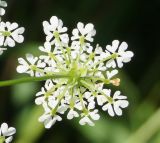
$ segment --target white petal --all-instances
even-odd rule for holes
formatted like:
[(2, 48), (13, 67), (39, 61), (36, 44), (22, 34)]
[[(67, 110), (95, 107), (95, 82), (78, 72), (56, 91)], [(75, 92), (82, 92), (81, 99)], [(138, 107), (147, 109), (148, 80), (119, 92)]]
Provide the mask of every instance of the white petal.
[(30, 68), (29, 67), (21, 65), (19, 65), (16, 69), (18, 73), (23, 73), (28, 72), (26, 71)]
[(50, 51), (51, 53), (51, 44), (48, 42), (46, 42), (44, 43), (45, 51), (49, 53)]
[(119, 68), (122, 68), (123, 66), (123, 59), (124, 58), (120, 57), (115, 58), (117, 59), (117, 64)]
[(114, 69), (116, 70), (112, 70), (111, 72), (109, 71), (107, 71), (107, 74), (106, 72), (108, 79), (110, 79), (117, 74), (118, 74), (118, 70)]
[(5, 13), (5, 10), (2, 8), (0, 8), (0, 14), (2, 17)]
[(128, 48), (128, 44), (126, 42), (122, 42), (120, 46), (119, 47), (118, 53), (121, 52), (127, 51), (125, 50)]
[(5, 131), (6, 133), (8, 129), (8, 125), (5, 123), (4, 122), (1, 126), (1, 130), (3, 135), (5, 134)]
[(14, 40), (19, 43), (23, 43), (24, 39), (25, 38), (21, 35), (16, 34), (18, 33), (13, 33), (11, 34)]
[(50, 20), (51, 23), (53, 27), (53, 31), (54, 30), (58, 27), (58, 22), (59, 24), (58, 19), (56, 16), (52, 16)]
[(17, 28), (18, 26), (18, 24), (17, 23), (14, 23), (10, 24), (10, 26), (7, 26), (9, 31), (11, 31)]
[(4, 36), (1, 36), (0, 34), (0, 45), (1, 47), (4, 43)]
[(4, 43), (4, 46), (8, 46), (7, 45), (10, 47), (14, 47), (15, 46), (15, 42), (12, 38), (8, 37), (7, 37)]
[(60, 34), (60, 39), (61, 39), (63, 43), (68, 44), (69, 40), (68, 34), (62, 34), (61, 36)]
[(132, 58), (134, 55), (135, 54), (131, 51), (127, 51), (125, 52), (119, 53), (122, 57), (127, 58)]
[(0, 1), (0, 6), (5, 7), (7, 7), (7, 2), (3, 0), (4, 1)]
[(94, 25), (90, 23), (89, 23), (85, 26), (84, 33), (85, 34), (86, 34), (92, 31), (94, 27)]
[(97, 101), (98, 105), (102, 106), (107, 100), (103, 95), (98, 95), (97, 97)]
[(121, 92), (120, 91), (116, 91), (113, 96), (113, 99), (127, 99), (127, 97), (119, 94), (121, 94)]
[(117, 115), (120, 116), (122, 115), (122, 111), (120, 107), (119, 108), (119, 104), (115, 103), (114, 106), (114, 110)]
[(39, 97), (35, 99), (35, 103), (38, 105), (40, 105), (45, 101), (45, 97), (43, 96), (44, 97)]
[(113, 110), (113, 108), (111, 104), (109, 103), (105, 105), (101, 108), (103, 109), (101, 110), (108, 111), (108, 114), (113, 117), (115, 114)]
[(46, 37), (46, 41), (48, 41), (48, 42), (53, 38), (53, 34), (51, 33), (49, 33)]
[(44, 125), (46, 129), (48, 129), (52, 127), (52, 125), (54, 125), (56, 121), (56, 119), (54, 118), (52, 119), (48, 119), (44, 121)]
[(6, 139), (5, 138), (5, 143), (10, 143), (13, 139), (13, 137), (11, 136), (9, 137)]
[(72, 109), (68, 112), (67, 117), (67, 119), (71, 120), (72, 119), (75, 117), (79, 117), (79, 114), (75, 111)]
[(91, 126), (94, 126), (94, 124), (89, 118), (85, 116), (85, 117), (80, 120), (79, 123), (80, 125), (84, 125), (87, 124)]
[(79, 32), (78, 29), (73, 29), (72, 34), (75, 36), (79, 36)]
[(84, 35), (84, 24), (80, 22), (78, 22), (77, 27), (81, 34)]
[(12, 127), (8, 128), (8, 130), (6, 132), (5, 131), (3, 135), (6, 136), (10, 136), (16, 133), (16, 129)]
[(59, 33), (62, 33), (67, 32), (67, 27), (63, 27), (63, 28), (58, 29)]
[(39, 117), (38, 121), (40, 122), (44, 122), (46, 120), (51, 120), (51, 116), (48, 114), (43, 114), (43, 115)]
[(116, 68), (116, 62), (112, 59), (108, 61), (107, 60), (106, 67), (111, 68), (109, 67)]
[(88, 109), (90, 110), (95, 108), (95, 102), (90, 102), (88, 105)]
[(105, 94), (105, 95), (110, 97), (111, 93), (111, 90), (109, 89), (103, 89), (103, 91)]
[(95, 120), (99, 120), (100, 116), (98, 113), (98, 110), (94, 110), (94, 111), (89, 113), (92, 119)]

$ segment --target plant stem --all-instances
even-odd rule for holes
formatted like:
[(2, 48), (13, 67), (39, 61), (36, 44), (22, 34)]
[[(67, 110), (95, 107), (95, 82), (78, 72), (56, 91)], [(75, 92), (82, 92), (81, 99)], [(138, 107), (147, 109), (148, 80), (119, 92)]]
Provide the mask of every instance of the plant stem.
[(70, 77), (68, 76), (70, 75), (66, 75), (62, 74), (64, 75), (55, 74), (54, 75), (39, 77), (28, 77), (17, 79), (4, 81), (0, 81), (0, 87), (7, 86), (9, 86), (22, 83), (31, 82), (37, 81), (41, 81), (49, 79), (64, 78)]
[(149, 120), (145, 122), (136, 132), (131, 135), (125, 143), (144, 143), (148, 142), (149, 139), (158, 131), (159, 131), (160, 127), (160, 120), (159, 122), (160, 116), (160, 108), (148, 119)]

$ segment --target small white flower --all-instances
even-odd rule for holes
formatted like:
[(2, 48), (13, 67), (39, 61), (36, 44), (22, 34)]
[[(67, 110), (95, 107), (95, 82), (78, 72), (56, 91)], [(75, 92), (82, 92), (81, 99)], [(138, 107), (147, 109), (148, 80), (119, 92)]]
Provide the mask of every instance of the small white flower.
[(47, 98), (53, 94), (54, 90), (53, 91), (50, 89), (53, 89), (54, 85), (52, 81), (53, 80), (48, 80), (45, 82), (45, 86), (41, 88), (41, 91), (36, 94), (37, 98), (35, 99), (35, 103), (38, 105), (40, 105), (44, 103), (46, 99)]
[(4, 1), (0, 0), (0, 16), (3, 16), (5, 13), (5, 11), (3, 7), (7, 7), (7, 5), (6, 1)]
[(43, 122), (46, 129), (48, 129), (52, 127), (56, 122), (56, 121), (60, 121), (63, 119), (58, 115), (53, 116), (48, 113), (49, 114), (46, 113), (44, 114), (41, 116), (40, 115), (39, 122)]
[[(109, 52), (112, 54), (117, 54), (116, 60), (117, 62), (118, 67), (121, 68), (123, 67), (123, 63), (126, 63), (131, 61), (131, 59), (133, 56), (134, 55), (133, 52), (129, 51), (126, 51), (128, 47), (127, 43), (126, 42), (122, 42), (119, 47), (119, 43), (120, 43), (118, 40), (114, 40), (112, 43), (112, 46), (108, 45), (106, 46), (106, 50), (107, 54)], [(115, 68), (116, 67), (116, 63), (114, 59), (112, 59), (108, 61), (106, 65), (106, 66), (110, 68), (111, 67)]]
[[(101, 108), (105, 111), (109, 111), (108, 112), (110, 116), (114, 116), (116, 115), (121, 116), (122, 114), (122, 109), (120, 108), (126, 108), (129, 104), (130, 103), (126, 100), (127, 98), (126, 96), (120, 95), (121, 93), (120, 91), (116, 91), (113, 96), (113, 101), (110, 101)], [(106, 96), (109, 96), (110, 98), (110, 93)]]
[(16, 23), (12, 23), (8, 22), (4, 23), (5, 22), (0, 22), (0, 46), (6, 46), (13, 47), (15, 46), (15, 42), (20, 43), (22, 43), (24, 41), (24, 37), (21, 35), (23, 34), (25, 29), (22, 27), (18, 28), (18, 24)]
[(84, 24), (80, 22), (78, 22), (77, 27), (78, 28), (73, 29), (72, 34), (74, 35), (71, 37), (72, 43), (72, 47), (75, 47), (76, 51), (81, 51), (83, 50), (87, 52), (87, 53), (91, 53), (93, 48), (90, 44), (90, 42), (93, 42), (93, 36), (95, 36), (96, 32), (95, 28), (94, 30), (94, 25), (90, 23), (89, 23), (84, 26)]
[(82, 114), (82, 116), (84, 116), (79, 122), (80, 125), (84, 125), (87, 124), (91, 126), (94, 126), (95, 125), (93, 121), (91, 120), (99, 120), (100, 116), (98, 113), (98, 111), (96, 108), (95, 110), (90, 112), (89, 110), (89, 113), (86, 115)]
[(89, 124), (87, 125), (94, 126), (95, 125), (91, 119), (87, 116), (84, 116), (79, 122), (80, 125), (84, 125)]
[[(47, 35), (46, 40), (47, 41), (51, 43), (51, 45), (55, 45), (54, 44), (58, 46), (62, 46), (60, 44), (61, 41), (63, 44), (68, 44), (69, 38), (68, 39), (68, 34), (64, 33), (67, 32), (67, 28), (65, 27), (63, 27), (63, 23), (61, 19), (59, 19), (55, 16), (52, 16), (50, 19), (50, 24), (48, 21), (44, 21), (43, 24), (45, 34)], [(60, 41), (58, 41), (59, 39)]]
[(71, 120), (72, 119), (75, 117), (79, 117), (79, 115), (75, 110), (71, 109), (68, 113), (67, 115), (67, 119)]
[(12, 127), (7, 127), (9, 126), (5, 123), (3, 123), (2, 125), (1, 123), (0, 132), (0, 141), (7, 143), (10, 143), (12, 141), (13, 137), (12, 135), (16, 133), (16, 129)]
[(38, 60), (38, 57), (35, 57), (31, 54), (26, 54), (26, 57), (27, 61), (22, 58), (18, 58), (18, 61), (20, 65), (17, 67), (17, 72), (20, 73), (26, 73), (32, 75), (30, 76), (34, 76), (34, 75), (38, 77), (39, 76), (43, 75), (44, 74), (39, 71), (36, 71), (37, 68), (43, 68), (45, 67), (45, 63), (41, 62), (41, 60)]
[(63, 119), (58, 115), (56, 114), (52, 115), (52, 109), (53, 111), (56, 107), (58, 103), (58, 100), (51, 100), (54, 98), (50, 99), (48, 105), (46, 105), (48, 104), (44, 102), (43, 107), (45, 111), (45, 112), (41, 117), (40, 115), (39, 122), (43, 122), (46, 129), (47, 128), (51, 128), (52, 126), (53, 125), (54, 125), (56, 121), (60, 121)]
[(71, 38), (71, 40), (74, 40), (72, 41), (76, 40), (80, 40), (81, 36), (83, 36), (84, 40), (91, 42), (93, 42), (93, 36), (95, 36), (96, 32), (94, 28), (94, 25), (90, 23), (89, 23), (84, 26), (84, 24), (80, 22), (78, 22), (77, 27), (78, 28), (73, 29), (72, 33), (73, 35)]

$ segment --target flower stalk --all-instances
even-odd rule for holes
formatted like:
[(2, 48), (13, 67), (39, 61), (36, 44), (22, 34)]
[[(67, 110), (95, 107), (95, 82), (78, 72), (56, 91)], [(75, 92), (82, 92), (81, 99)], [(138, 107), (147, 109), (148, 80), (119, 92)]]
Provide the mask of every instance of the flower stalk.
[(68, 76), (70, 75), (65, 75), (56, 74), (52, 75), (39, 77), (28, 77), (16, 79), (12, 80), (0, 81), (0, 87), (9, 86), (17, 84), (25, 83), (30, 82), (43, 81), (49, 79), (64, 78), (70, 77)]

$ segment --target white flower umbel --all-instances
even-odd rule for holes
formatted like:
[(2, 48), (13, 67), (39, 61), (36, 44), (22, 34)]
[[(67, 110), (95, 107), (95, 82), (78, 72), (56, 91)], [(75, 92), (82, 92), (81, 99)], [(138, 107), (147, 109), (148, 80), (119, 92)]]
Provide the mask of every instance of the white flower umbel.
[[(127, 43), (123, 42), (118, 49), (119, 41), (113, 41), (113, 46), (107, 46), (107, 49), (104, 51), (98, 44), (95, 49), (94, 49), (91, 43), (96, 32), (95, 31), (93, 24), (89, 24), (85, 25), (82, 23), (77, 23), (77, 28), (73, 30), (73, 35), (70, 42), (64, 40), (62, 35), (67, 31), (67, 27), (63, 27), (63, 23), (55, 16), (50, 18), (50, 23), (46, 22), (47, 21), (43, 22), (44, 30), (47, 36), (44, 45), (39, 47), (39, 49), (42, 53), (39, 57), (36, 58), (31, 55), (27, 55), (27, 60), (20, 58), (18, 60), (20, 64), (17, 68), (18, 73), (27, 73), (33, 76), (49, 76), (50, 78), (46, 80), (44, 87), (41, 88), (41, 91), (36, 94), (36, 98), (35, 103), (40, 106), (44, 107), (44, 113), (39, 119), (40, 122), (43, 122), (46, 128), (50, 128), (56, 121), (61, 121), (62, 119), (61, 115), (67, 112), (67, 119), (71, 120), (71, 119), (80, 117), (79, 123), (82, 125), (89, 124), (87, 125), (94, 126), (94, 121), (99, 119), (100, 117), (96, 108), (96, 104), (102, 107), (103, 110), (108, 111), (109, 115), (113, 116), (116, 115), (122, 115), (122, 108), (128, 107), (128, 101), (126, 100), (126, 96), (122, 96), (118, 90), (112, 97), (111, 94), (111, 90), (107, 88), (108, 84), (115, 86), (120, 86), (120, 80), (117, 76), (118, 72), (118, 67), (122, 67), (123, 63), (129, 62), (133, 56), (133, 52), (126, 51), (127, 47)], [(115, 60), (116, 60), (118, 64), (117, 68)]]
[(12, 127), (8, 127), (7, 123), (3, 123), (2, 125), (1, 123), (0, 132), (0, 143), (10, 143), (12, 141), (13, 137), (12, 135), (16, 133), (16, 129)]
[(22, 27), (18, 28), (18, 24), (16, 23), (4, 22), (0, 22), (0, 46), (5, 46), (14, 47), (16, 42), (18, 43), (22, 43), (24, 41), (24, 37), (21, 35), (23, 34), (25, 29)]
[(5, 13), (4, 7), (7, 7), (7, 5), (6, 1), (4, 1), (0, 0), (0, 16), (3, 16)]

